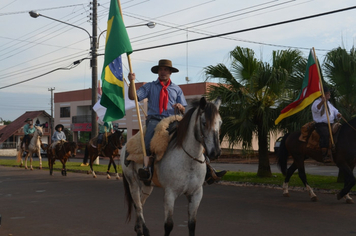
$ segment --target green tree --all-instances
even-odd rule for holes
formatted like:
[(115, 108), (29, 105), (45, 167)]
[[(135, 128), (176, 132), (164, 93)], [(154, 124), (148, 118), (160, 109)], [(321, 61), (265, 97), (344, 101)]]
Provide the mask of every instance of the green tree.
[(356, 92), (356, 51), (354, 47), (352, 47), (349, 53), (346, 49), (339, 47), (328, 52), (324, 60), (323, 67), (324, 74), (331, 86), (332, 90), (332, 101), (335, 106), (345, 118), (346, 120), (350, 120), (356, 113)]
[(258, 141), (258, 150), (259, 162), (257, 175), (261, 177), (267, 177), (271, 176), (271, 172), (268, 154), (268, 139), (270, 132), (274, 132), (280, 127), (273, 124), (280, 113), (282, 104), (289, 93), (285, 90), (287, 80), (291, 81), (301, 75), (300, 68), (300, 64), (306, 62), (299, 50), (290, 50), (274, 51), (272, 55), (272, 63), (270, 64), (261, 61), (256, 58), (253, 50), (247, 48), (237, 47), (230, 53), (231, 65), (230, 69), (222, 63), (215, 66), (209, 66), (204, 69), (206, 80), (218, 78), (220, 81), (219, 85), (210, 87), (207, 95), (209, 99), (213, 99), (219, 96), (222, 98), (222, 105), (220, 111), (223, 122), (221, 129), (220, 139), (227, 138), (231, 146), (241, 142), (244, 147), (251, 147), (253, 136), (257, 135)]

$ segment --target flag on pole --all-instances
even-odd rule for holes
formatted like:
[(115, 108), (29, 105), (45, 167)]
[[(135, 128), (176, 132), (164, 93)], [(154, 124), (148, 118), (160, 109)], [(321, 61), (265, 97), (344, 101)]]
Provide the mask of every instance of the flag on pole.
[[(98, 90), (98, 101), (93, 107), (93, 108), (96, 113), (98, 118), (97, 120), (99, 124), (103, 125), (104, 123), (104, 117), (106, 113), (107, 109), (100, 104), (102, 94), (100, 85), (99, 83)], [(124, 85), (124, 89), (125, 99), (124, 97), (125, 105), (125, 111), (130, 109), (135, 108), (135, 101), (129, 99), (128, 96), (128, 86), (125, 82)]]
[(106, 108), (106, 112), (102, 121), (112, 121), (120, 119), (125, 116), (125, 102), (123, 73), (121, 56), (124, 52), (128, 55), (132, 53), (132, 49), (126, 29), (121, 16), (117, 0), (111, 0), (108, 20), (104, 62), (101, 80), (102, 78), (102, 95), (100, 103), (102, 106)]
[(320, 77), (318, 69), (314, 55), (311, 49), (309, 56), (305, 75), (303, 81), (302, 88), (299, 95), (297, 99), (282, 110), (280, 115), (275, 121), (276, 125), (283, 119), (299, 112), (309, 105), (317, 98), (321, 96)]

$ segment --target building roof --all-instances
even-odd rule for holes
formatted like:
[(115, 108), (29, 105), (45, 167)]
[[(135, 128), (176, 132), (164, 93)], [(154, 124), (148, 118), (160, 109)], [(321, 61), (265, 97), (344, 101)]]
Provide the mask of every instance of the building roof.
[(43, 110), (38, 110), (40, 111), (27, 111), (22, 115), (2, 129), (0, 131), (0, 143), (4, 142), (5, 141), (14, 134), (14, 133), (25, 125), (25, 120), (28, 118), (32, 119), (32, 120), (39, 116), (43, 114), (44, 116), (51, 117), (47, 112)]

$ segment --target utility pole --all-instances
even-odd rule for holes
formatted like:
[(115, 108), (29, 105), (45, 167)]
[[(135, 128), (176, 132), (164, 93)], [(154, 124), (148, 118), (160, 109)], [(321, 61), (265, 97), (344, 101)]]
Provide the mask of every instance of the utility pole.
[(92, 17), (93, 22), (93, 26), (91, 50), (91, 59), (90, 63), (91, 67), (92, 78), (91, 85), (92, 83), (91, 100), (92, 101), (91, 108), (91, 138), (98, 136), (98, 122), (96, 119), (96, 113), (93, 108), (96, 103), (98, 100), (98, 92), (97, 88), (98, 74), (98, 63), (97, 46), (97, 42), (98, 38), (97, 34), (97, 10), (98, 2), (97, 0), (93, 0), (93, 7), (92, 5), (93, 13)]
[(53, 92), (55, 89), (55, 87), (51, 88), (48, 88), (48, 91), (51, 91), (51, 117), (49, 126), (50, 128), (51, 134), (51, 138), (53, 134), (53, 119), (54, 121), (53, 113), (53, 109), (54, 111), (53, 106), (54, 100), (53, 96)]

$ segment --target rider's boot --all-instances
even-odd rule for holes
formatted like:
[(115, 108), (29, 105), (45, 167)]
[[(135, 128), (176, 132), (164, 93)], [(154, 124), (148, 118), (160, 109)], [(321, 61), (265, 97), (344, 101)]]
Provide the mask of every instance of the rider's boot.
[(140, 180), (145, 181), (150, 181), (151, 179), (151, 168), (153, 161), (153, 156), (145, 156), (144, 159), (144, 167), (139, 169), (138, 172), (138, 173)]
[(333, 161), (331, 149), (327, 148), (322, 148), (322, 152), (323, 160), (324, 163), (329, 163)]
[(103, 156), (102, 149), (102, 144), (98, 144), (98, 156)]
[(210, 165), (210, 161), (208, 157), (205, 155), (204, 155), (206, 159), (207, 172), (206, 175), (205, 180), (208, 185), (210, 185), (214, 183), (214, 182), (219, 180), (228, 172), (225, 170), (219, 172), (215, 172), (217, 171)]

